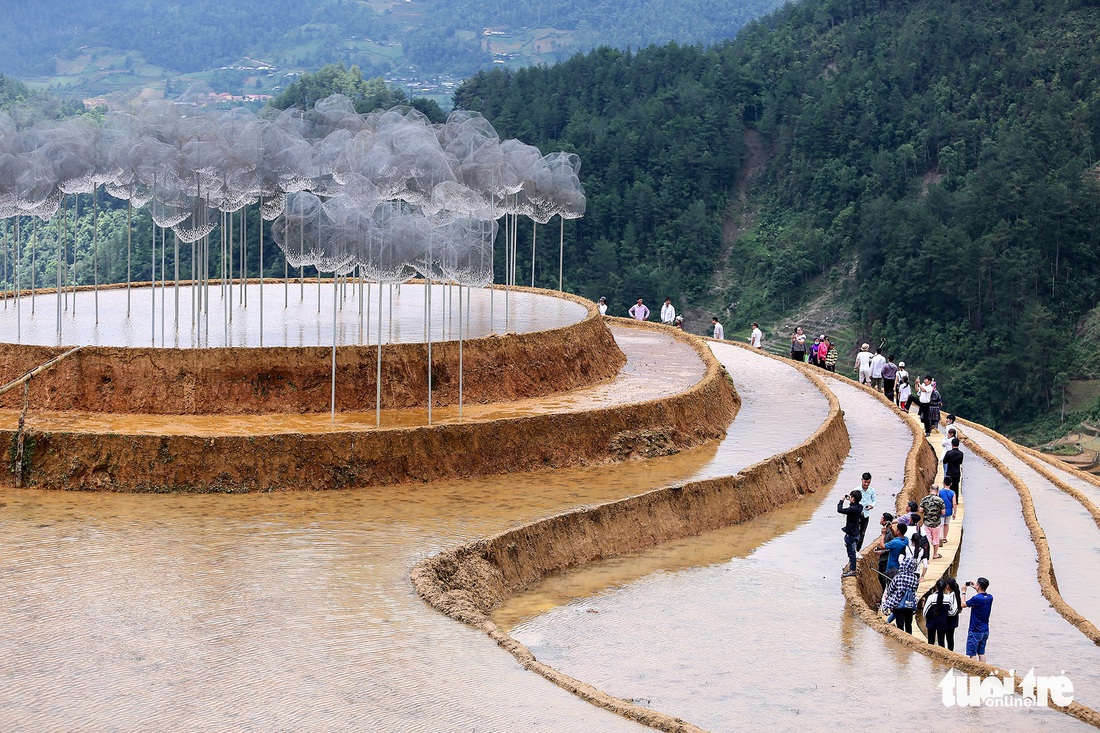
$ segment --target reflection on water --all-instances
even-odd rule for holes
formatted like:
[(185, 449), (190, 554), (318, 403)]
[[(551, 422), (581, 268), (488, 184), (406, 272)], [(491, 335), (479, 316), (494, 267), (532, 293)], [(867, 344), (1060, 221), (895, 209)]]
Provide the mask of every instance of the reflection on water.
[(1060, 593), (1065, 601), (1094, 624), (1100, 622), (1100, 589), (1091, 574), (1075, 573), (1075, 569), (1093, 567), (1100, 555), (1100, 535), (1092, 517), (1081, 503), (1058, 488), (1015, 456), (997, 440), (979, 431), (971, 430), (967, 434), (968, 440), (976, 442), (1004, 463), (1008, 469), (1023, 481), (1031, 493), (1037, 518), (1045, 532)]
[[(94, 291), (81, 291), (62, 298), (61, 339), (57, 335), (57, 299), (53, 294), (36, 296), (33, 313), (29, 294), (0, 308), (0, 341), (42, 345), (91, 345), (125, 347), (259, 347), (261, 286), (257, 283), (247, 284), (247, 307), (238, 282), (231, 293), (217, 282), (210, 283), (210, 312), (198, 312), (203, 295), (199, 288), (181, 285), (177, 292), (170, 281), (167, 288), (132, 288), (129, 318), (126, 288), (99, 290), (97, 323)], [(506, 331), (520, 333), (559, 328), (584, 320), (587, 308), (573, 301), (542, 294), (494, 290), (462, 288), (462, 301), (469, 299), (469, 315), (463, 309), (461, 333), (459, 329), (459, 289), (436, 284), (431, 287), (431, 318), (426, 317), (424, 284), (409, 283), (396, 287), (372, 285), (359, 290), (356, 282), (338, 286), (336, 320), (338, 345), (378, 344), (380, 312), (382, 344), (424, 342), (428, 336), (426, 321), (431, 320), (431, 341), (477, 338)], [(333, 342), (333, 281), (325, 280), (320, 283), (267, 283), (263, 288), (263, 347), (331, 346)]]
[[(766, 457), (792, 449), (806, 440), (823, 423), (829, 412), (828, 401), (816, 387), (791, 366), (727, 345), (711, 343), (713, 351), (731, 374), (742, 401), (738, 416), (717, 448), (715, 457), (692, 476), (693, 481), (734, 474)], [(624, 583), (658, 568), (692, 567), (702, 564), (701, 557), (713, 563), (725, 559), (726, 541), (737, 542), (744, 534), (766, 539), (801, 502), (797, 502), (751, 524), (682, 541), (669, 543), (649, 551), (599, 562), (565, 574), (551, 576), (531, 591), (512, 597), (494, 613), (494, 620), (504, 628), (509, 628), (519, 621), (560, 604), (569, 598), (587, 596), (601, 587)], [(775, 402), (778, 393), (791, 409), (775, 410)]]
[[(706, 366), (691, 346), (667, 334), (652, 330), (614, 326), (611, 330), (627, 361), (612, 380), (574, 390), (514, 402), (465, 405), (461, 419), (456, 405), (433, 409), (433, 424), (492, 420), (603, 408), (672, 396), (692, 388), (705, 374)], [(256, 415), (148, 415), (33, 411), (28, 422), (35, 430), (160, 435), (241, 436), (280, 433), (322, 433), (371, 430), (375, 428), (375, 412), (339, 412), (333, 419), (328, 413)], [(426, 407), (383, 411), (381, 427), (388, 428), (423, 426), (427, 421)], [(19, 410), (0, 410), (0, 428), (13, 429), (18, 425)]]
[[(890, 641), (862, 624), (845, 606), (838, 579), (845, 560), (835, 502), (858, 484), (863, 470), (872, 472), (882, 511), (902, 486), (905, 457), (912, 438), (908, 428), (876, 400), (845, 384), (833, 385), (847, 417), (853, 449), (835, 486), (824, 496), (808, 498), (747, 524), (681, 543), (675, 552), (662, 548), (625, 562), (607, 578), (589, 577), (567, 589), (552, 589), (560, 597), (594, 590), (598, 595), (568, 603), (516, 626), (513, 634), (543, 661), (619, 697), (644, 700), (648, 705), (714, 731), (753, 729), (766, 719), (768, 729), (859, 729), (896, 724), (935, 729), (961, 724), (1013, 730), (1080, 728), (1083, 724), (1051, 711), (943, 709), (937, 685), (947, 669)], [(684, 570), (693, 546), (700, 549), (699, 567)], [(665, 571), (646, 574), (671, 554), (674, 563)], [(728, 543), (725, 559), (709, 566), (719, 553), (719, 543)], [(621, 578), (625, 586), (600, 590)], [(984, 516), (968, 503), (968, 516)]]
[[(448, 547), (579, 506), (605, 502), (687, 479), (715, 461), (716, 442), (694, 450), (649, 461), (467, 481), (337, 492), (234, 496), (76, 494), (9, 490), (0, 492), (0, 529), (5, 539), (0, 572), (0, 648), (4, 684), (0, 686), (0, 730), (147, 730), (153, 721), (160, 730), (307, 731), (361, 730), (492, 731), (635, 730), (639, 726), (592, 707), (527, 671), (480, 634), (438, 614), (413, 594), (407, 572), (418, 559)], [(674, 364), (679, 343), (628, 328), (617, 332), (629, 355)], [(699, 359), (685, 346), (695, 363), (682, 374), (699, 374)]]
[[(967, 511), (964, 520), (965, 539), (958, 573), (961, 582), (983, 576), (990, 580), (990, 592), (995, 598), (987, 652), (991, 663), (1026, 671), (1034, 666), (1038, 674), (1059, 674), (1063, 669), (1073, 682), (1076, 700), (1095, 709), (1100, 705), (1100, 650), (1056, 612), (1041, 594), (1036, 577), (1036, 551), (1021, 513), (1019, 497), (1013, 486), (987, 463), (968, 453), (965, 462), (963, 487)], [(1041, 493), (1036, 498), (1036, 509), (1054, 553), (1056, 534), (1072, 531), (1071, 525), (1061, 523), (1049, 509), (1049, 503), (1040, 504)], [(1093, 580), (1092, 563), (1059, 568), (1057, 555), (1054, 560), (1059, 583), (1067, 583), (1067, 591), (1083, 580)], [(1084, 537), (1068, 536), (1087, 547), (1095, 547), (1096, 526), (1092, 524)], [(994, 447), (989, 439), (981, 439), (982, 446)], [(967, 431), (967, 439), (975, 439), (976, 431)]]

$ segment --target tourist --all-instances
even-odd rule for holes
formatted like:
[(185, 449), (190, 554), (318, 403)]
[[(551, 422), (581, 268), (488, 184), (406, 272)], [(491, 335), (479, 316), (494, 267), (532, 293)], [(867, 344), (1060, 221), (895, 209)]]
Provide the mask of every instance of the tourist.
[(933, 391), (932, 380), (931, 376), (925, 376), (918, 385), (918, 392), (919, 412), (924, 428), (925, 437), (929, 437), (931, 432), (930, 409)]
[(753, 348), (762, 349), (762, 340), (763, 336), (758, 323), (754, 322), (751, 324), (752, 330), (749, 337), (749, 343)]
[(684, 322), (683, 316), (677, 315), (674, 321), (674, 325), (677, 329), (683, 330), (683, 320)]
[(898, 368), (894, 360), (894, 355), (890, 354), (881, 370), (883, 392), (887, 399), (896, 404), (895, 399), (895, 381)]
[(929, 645), (938, 645), (954, 651), (954, 632), (958, 625), (958, 618), (961, 608), (961, 599), (956, 582), (952, 588), (953, 579), (944, 577), (938, 580), (932, 593), (926, 600), (923, 611)]
[(886, 358), (882, 354), (882, 349), (878, 348), (871, 361), (871, 386), (881, 393), (884, 391), (884, 368), (887, 362)]
[(951, 519), (954, 514), (955, 505), (957, 500), (957, 494), (953, 488), (954, 480), (952, 476), (949, 475), (944, 477), (943, 487), (939, 492), (940, 498), (944, 501), (945, 507), (945, 511), (943, 517), (943, 528), (941, 540), (941, 546), (947, 543), (950, 524)]
[(871, 485), (872, 475), (868, 472), (863, 472), (861, 479), (861, 503), (863, 507), (863, 515), (860, 520), (860, 530), (858, 544), (859, 549), (863, 547), (867, 528), (869, 523), (870, 512), (874, 507), (876, 499), (876, 494), (874, 489)]
[(907, 633), (912, 633), (912, 622), (914, 613), (916, 609), (916, 591), (920, 581), (917, 571), (918, 562), (911, 557), (905, 557), (900, 560), (898, 571), (889, 583), (880, 604), (880, 611), (884, 613), (891, 613), (898, 628)]
[(953, 413), (949, 413), (946, 417), (945, 422), (945, 431), (955, 430), (955, 437), (961, 437), (956, 424), (957, 418)]
[(647, 321), (651, 311), (644, 304), (642, 298), (639, 298), (636, 304), (630, 308), (628, 312), (631, 317), (639, 321)]
[(910, 540), (902, 557), (913, 560), (919, 572), (919, 577), (923, 578), (929, 564), (929, 542), (919, 513), (914, 512), (910, 517), (910, 526), (912, 530), (909, 534)]
[(839, 353), (835, 345), (831, 339), (826, 338), (824, 342), (826, 350), (826, 355), (824, 361), (825, 370), (835, 373), (837, 360), (838, 362)]
[[(951, 441), (957, 437), (957, 430), (953, 427), (946, 428), (946, 434), (941, 443), (945, 455), (952, 448)], [(941, 461), (943, 469), (943, 476), (946, 478), (949, 474), (948, 465), (946, 461), (941, 458)]]
[[(858, 542), (860, 533), (860, 527), (863, 510), (861, 503), (862, 497), (861, 491), (857, 489), (839, 500), (837, 507), (837, 512), (846, 516), (846, 520), (843, 529), (845, 547), (849, 562), (848, 569), (842, 577), (851, 577), (856, 575), (857, 561), (856, 555), (859, 548)], [(847, 500), (849, 506), (843, 506)]]
[(712, 317), (713, 334), (713, 338), (717, 340), (724, 340), (724, 327), (719, 321), (717, 316)]
[(932, 377), (932, 391), (929, 404), (929, 415), (928, 419), (930, 427), (938, 432), (941, 418), (942, 398), (936, 382)]
[(821, 366), (818, 355), (818, 351), (821, 341), (821, 337), (815, 337), (813, 343), (808, 350), (808, 363), (813, 366)]
[(898, 369), (895, 375), (895, 394), (898, 404), (908, 411), (908, 402), (911, 392), (909, 381), (909, 374), (905, 367), (904, 361), (898, 362)]
[(880, 573), (884, 585), (896, 574), (899, 567), (900, 559), (910, 542), (906, 536), (907, 525), (891, 521), (893, 516), (886, 513), (883, 517), (884, 526), (877, 545), (874, 549), (880, 556)]
[(869, 351), (869, 345), (865, 343), (861, 345), (859, 353), (857, 355), (854, 367), (857, 373), (859, 384), (870, 385), (871, 381), (871, 362), (873, 357)]
[(957, 428), (950, 426), (945, 428), (945, 436), (940, 446), (945, 450), (945, 452), (951, 448), (951, 441), (957, 437)]
[(940, 496), (940, 487), (933, 484), (928, 488), (928, 494), (920, 501), (920, 511), (932, 553), (932, 559), (941, 559), (939, 549), (942, 538), (942, 520), (946, 509), (944, 500)]
[(674, 324), (676, 316), (676, 312), (670, 297), (666, 297), (661, 309), (660, 317), (663, 324), (672, 325)]
[(607, 304), (606, 297), (600, 297), (597, 303), (598, 310), (601, 316), (606, 316), (608, 307)]
[(957, 497), (961, 498), (961, 467), (964, 459), (964, 455), (959, 447), (959, 439), (956, 437), (951, 439), (951, 448), (944, 454), (943, 459), (945, 477), (948, 476), (952, 477), (952, 485)]
[(804, 362), (806, 355), (806, 336), (803, 328), (799, 325), (795, 330), (791, 338), (791, 345), (790, 356), (792, 360)]
[[(965, 654), (969, 657), (976, 657), (981, 662), (986, 662), (986, 646), (989, 634), (989, 622), (993, 596), (987, 592), (989, 584), (988, 578), (980, 577), (975, 581), (967, 581), (962, 593), (963, 605), (971, 609), (971, 613)], [(978, 594), (966, 600), (966, 589), (975, 589)]]

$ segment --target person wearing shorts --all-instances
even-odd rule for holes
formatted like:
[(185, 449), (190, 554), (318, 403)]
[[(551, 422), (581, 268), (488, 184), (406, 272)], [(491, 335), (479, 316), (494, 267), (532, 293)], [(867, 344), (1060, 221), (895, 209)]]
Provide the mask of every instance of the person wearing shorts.
[(944, 501), (945, 507), (942, 524), (942, 529), (941, 546), (947, 543), (950, 525), (950, 521), (954, 513), (957, 496), (953, 489), (954, 479), (950, 476), (945, 476), (943, 483), (943, 487), (939, 492), (940, 498)]
[[(967, 581), (963, 589), (963, 605), (971, 609), (970, 623), (968, 633), (966, 653), (968, 657), (977, 657), (980, 662), (986, 662), (986, 646), (989, 634), (989, 621), (993, 599), (992, 595), (987, 592), (989, 584), (988, 578), (980, 577), (975, 581)], [(966, 595), (970, 589), (976, 590), (977, 594), (967, 600)]]
[(920, 510), (932, 553), (932, 559), (940, 559), (939, 549), (942, 539), (942, 522), (946, 507), (944, 500), (939, 495), (939, 486), (931, 485), (927, 495), (920, 501)]

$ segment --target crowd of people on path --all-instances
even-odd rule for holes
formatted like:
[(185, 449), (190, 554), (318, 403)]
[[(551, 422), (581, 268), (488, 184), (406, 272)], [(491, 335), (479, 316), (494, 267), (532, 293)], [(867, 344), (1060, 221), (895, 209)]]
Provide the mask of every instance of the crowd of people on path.
[[(911, 381), (904, 361), (897, 361), (893, 354), (884, 355), (882, 344), (872, 352), (869, 344), (863, 342), (852, 366), (859, 382), (879, 392), (907, 413), (915, 405), (927, 439), (934, 429), (942, 434), (943, 482), (929, 486), (927, 494), (918, 501), (910, 501), (902, 514), (881, 513), (879, 536), (866, 549), (878, 556), (877, 573), (883, 587), (879, 610), (900, 629), (911, 634), (916, 613), (922, 613), (928, 643), (955, 650), (955, 633), (964, 609), (971, 609), (965, 653), (984, 662), (993, 596), (988, 593), (989, 581), (984, 576), (960, 586), (956, 578), (943, 575), (921, 604), (916, 594), (932, 560), (941, 559), (940, 548), (948, 544), (952, 517), (961, 498), (963, 454), (955, 416), (949, 413), (941, 430), (942, 398), (935, 378), (928, 374)], [(844, 516), (844, 544), (849, 563), (844, 577), (857, 576), (857, 564), (877, 498), (870, 472), (864, 472), (859, 486), (839, 500), (836, 511)], [(835, 372), (840, 355), (836, 344), (826, 333), (814, 338), (811, 344), (802, 326), (796, 327), (790, 337), (790, 359)], [(683, 317), (677, 314), (670, 298), (666, 298), (660, 312), (660, 322), (683, 329)], [(629, 310), (630, 317), (643, 322), (649, 319), (650, 311), (641, 298)], [(763, 350), (763, 334), (758, 323), (753, 322), (748, 340), (750, 346)], [(713, 339), (725, 340), (724, 326), (716, 315), (711, 320)], [(606, 297), (597, 302), (601, 316), (607, 313)]]
[(955, 650), (955, 635), (963, 610), (970, 608), (970, 616), (966, 642), (966, 655), (984, 662), (993, 596), (988, 593), (989, 581), (983, 577), (960, 586), (955, 577), (942, 576), (921, 604), (916, 592), (928, 569), (930, 560), (941, 559), (941, 547), (950, 543), (951, 522), (961, 498), (963, 453), (960, 449), (960, 435), (954, 415), (949, 415), (944, 426), (936, 425), (943, 437), (943, 479), (941, 484), (932, 484), (920, 501), (909, 501), (905, 511), (897, 516), (890, 512), (881, 513), (879, 536), (865, 546), (868, 522), (877, 500), (870, 473), (863, 473), (860, 486), (838, 501), (837, 512), (845, 516), (844, 543), (849, 562), (844, 577), (855, 576), (861, 547), (877, 556), (877, 574), (883, 588), (878, 610), (905, 633), (912, 633), (915, 614), (922, 613), (928, 643)]

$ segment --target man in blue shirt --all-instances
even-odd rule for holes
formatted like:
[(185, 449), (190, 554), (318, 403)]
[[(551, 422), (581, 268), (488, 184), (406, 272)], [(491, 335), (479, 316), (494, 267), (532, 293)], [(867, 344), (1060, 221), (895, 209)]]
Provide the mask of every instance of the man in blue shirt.
[[(979, 577), (976, 582), (966, 581), (963, 591), (964, 606), (971, 608), (971, 613), (966, 652), (968, 657), (977, 657), (980, 662), (986, 662), (986, 644), (989, 633), (989, 621), (993, 596), (987, 593), (989, 582), (985, 577)], [(971, 589), (979, 591), (972, 598), (966, 599), (966, 592)]]
[(945, 505), (945, 512), (942, 518), (942, 537), (941, 545), (946, 544), (948, 540), (948, 535), (951, 519), (954, 513), (954, 509), (956, 498), (956, 493), (952, 488), (954, 481), (953, 476), (945, 476), (942, 489), (940, 489), (939, 494)]
[(900, 557), (908, 544), (906, 534), (908, 527), (904, 524), (892, 523), (884, 529), (874, 550), (881, 555), (885, 555), (885, 565), (880, 572), (884, 575), (881, 579), (884, 585), (897, 574), (900, 564)]

